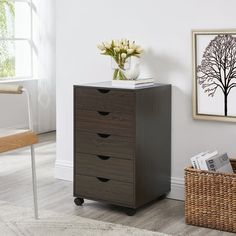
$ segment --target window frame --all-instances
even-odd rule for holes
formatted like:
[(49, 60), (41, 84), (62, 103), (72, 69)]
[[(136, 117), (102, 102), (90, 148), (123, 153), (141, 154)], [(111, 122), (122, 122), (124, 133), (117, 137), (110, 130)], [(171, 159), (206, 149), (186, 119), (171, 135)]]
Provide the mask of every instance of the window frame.
[(0, 77), (0, 83), (3, 82), (9, 82), (29, 80), (33, 79), (34, 75), (34, 71), (33, 64), (34, 66), (33, 55), (33, 5), (32, 0), (7, 0), (10, 2), (19, 2), (28, 4), (30, 9), (30, 37), (28, 38), (14, 37), (10, 38), (6, 37), (0, 37), (0, 41), (21, 41), (26, 42), (29, 44), (30, 48), (30, 75), (28, 76), (20, 76), (4, 77)]

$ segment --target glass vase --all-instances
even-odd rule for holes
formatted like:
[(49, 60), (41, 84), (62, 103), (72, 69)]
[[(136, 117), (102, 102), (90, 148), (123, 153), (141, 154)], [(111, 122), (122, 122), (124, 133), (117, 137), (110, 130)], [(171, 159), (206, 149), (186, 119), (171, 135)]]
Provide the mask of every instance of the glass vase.
[(130, 68), (131, 60), (130, 56), (129, 58), (127, 58), (124, 64), (124, 66), (120, 67), (122, 66), (118, 65), (116, 61), (112, 58), (111, 59), (111, 67), (113, 71), (113, 80), (126, 80), (128, 79), (125, 74), (126, 74), (126, 73)]

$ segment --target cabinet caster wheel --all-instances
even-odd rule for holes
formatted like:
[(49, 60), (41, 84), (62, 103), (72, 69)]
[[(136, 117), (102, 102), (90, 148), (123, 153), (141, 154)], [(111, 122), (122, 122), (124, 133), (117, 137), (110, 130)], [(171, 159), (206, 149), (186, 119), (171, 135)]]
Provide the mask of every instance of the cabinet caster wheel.
[(74, 203), (78, 206), (80, 206), (84, 203), (84, 199), (82, 198), (77, 197), (77, 198), (74, 199)]
[(131, 209), (128, 209), (126, 214), (129, 216), (132, 216), (136, 214), (136, 209), (135, 209), (129, 208)]

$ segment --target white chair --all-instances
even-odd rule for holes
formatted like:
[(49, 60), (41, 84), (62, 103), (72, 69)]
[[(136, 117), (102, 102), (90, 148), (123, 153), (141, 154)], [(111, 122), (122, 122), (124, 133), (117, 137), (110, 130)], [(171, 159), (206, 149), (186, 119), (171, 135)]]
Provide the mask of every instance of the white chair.
[(26, 95), (28, 108), (28, 112), (29, 126), (27, 130), (18, 130), (0, 129), (0, 153), (2, 153), (24, 147), (29, 146), (30, 146), (31, 152), (32, 175), (33, 188), (34, 204), (34, 208), (35, 218), (38, 219), (38, 214), (37, 191), (36, 174), (35, 161), (35, 155), (34, 146), (38, 141), (37, 135), (33, 132), (33, 125), (31, 111), (30, 95), (29, 95), (28, 91), (21, 86), (16, 86), (0, 85), (0, 93), (8, 94), (12, 94), (19, 95), (23, 93)]

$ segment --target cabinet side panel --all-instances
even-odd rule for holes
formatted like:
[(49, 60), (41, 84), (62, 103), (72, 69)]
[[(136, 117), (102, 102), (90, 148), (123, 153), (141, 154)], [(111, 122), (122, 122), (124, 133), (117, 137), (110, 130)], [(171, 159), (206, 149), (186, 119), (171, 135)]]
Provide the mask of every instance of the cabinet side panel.
[(170, 191), (171, 157), (171, 85), (165, 85), (147, 89), (136, 91), (136, 143), (135, 164), (136, 168), (135, 173), (135, 177), (136, 181), (135, 185), (136, 189), (136, 208), (163, 195)]
[(73, 170), (73, 196), (76, 197), (78, 193), (77, 194), (75, 190), (75, 186), (76, 182), (75, 184), (76, 178), (75, 180), (76, 172), (75, 168), (76, 164), (76, 142), (77, 138), (76, 131), (76, 116), (77, 118), (76, 111), (76, 107), (78, 102), (76, 98), (77, 97), (77, 93), (76, 95), (77, 91), (78, 93), (77, 86), (74, 86), (73, 89), (73, 150), (74, 148), (73, 153), (73, 167), (74, 165)]

